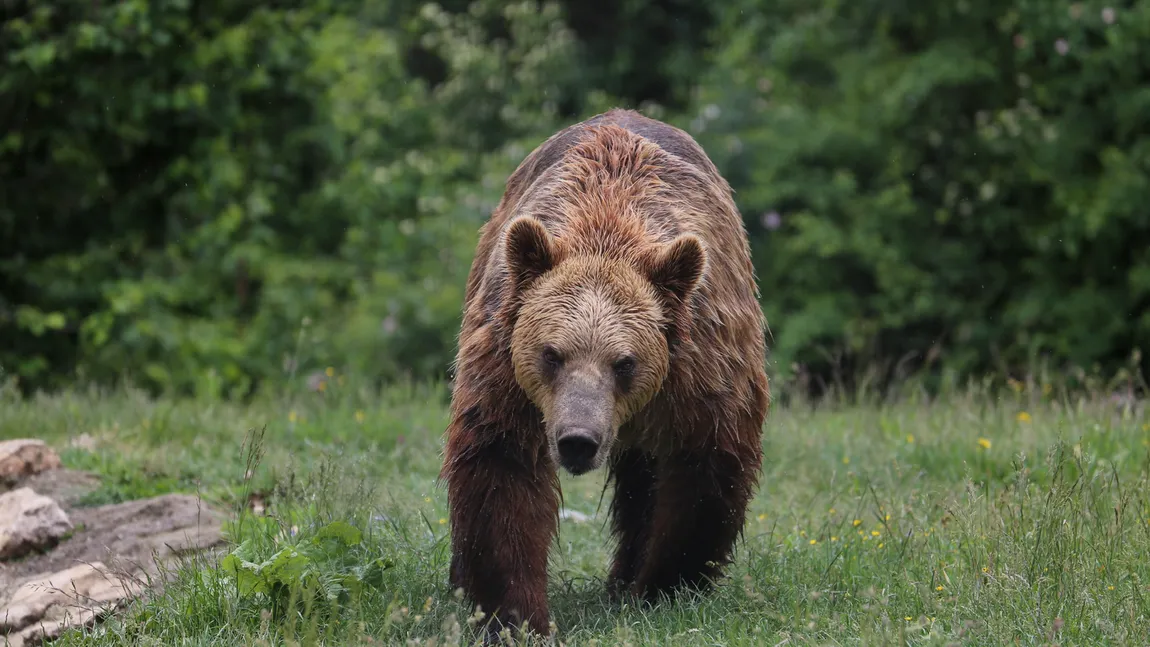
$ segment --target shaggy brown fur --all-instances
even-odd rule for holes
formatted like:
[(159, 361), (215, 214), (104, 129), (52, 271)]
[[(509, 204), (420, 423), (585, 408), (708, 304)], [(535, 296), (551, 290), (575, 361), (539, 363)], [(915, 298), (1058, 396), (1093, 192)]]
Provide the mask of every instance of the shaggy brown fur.
[(588, 450), (597, 452), (577, 469), (592, 469), (606, 462), (613, 482), (612, 529), (618, 543), (610, 575), (612, 589), (651, 598), (682, 585), (702, 587), (721, 574), (741, 530), (761, 466), (761, 432), (770, 396), (764, 368), (764, 325), (745, 231), (727, 184), (696, 142), (682, 131), (630, 111), (614, 110), (563, 130), (536, 148), (510, 177), (504, 197), (483, 229), (468, 283), (442, 477), (448, 483), (453, 553), (450, 580), (494, 618), (547, 634), (550, 620), (546, 594), (548, 551), (556, 529), (559, 501), (558, 460), (568, 458), (557, 446), (567, 429), (591, 435)]

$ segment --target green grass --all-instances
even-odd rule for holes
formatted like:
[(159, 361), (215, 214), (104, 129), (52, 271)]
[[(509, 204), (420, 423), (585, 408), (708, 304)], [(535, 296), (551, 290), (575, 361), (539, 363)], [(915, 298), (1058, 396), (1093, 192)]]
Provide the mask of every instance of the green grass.
[[(552, 551), (550, 602), (560, 641), (568, 645), (713, 645), (970, 644), (1145, 645), (1150, 634), (1150, 414), (1144, 404), (1121, 404), (1103, 396), (1070, 398), (1024, 388), (998, 398), (973, 390), (934, 400), (912, 395), (885, 403), (854, 406), (796, 404), (772, 409), (765, 429), (765, 475), (728, 579), (710, 596), (686, 596), (648, 608), (607, 601), (602, 582), (611, 549), (599, 503), (602, 474), (562, 479), (566, 507), (596, 517), (589, 522), (564, 521)], [(216, 559), (186, 562), (164, 594), (139, 604), (95, 632), (69, 634), (60, 644), (139, 645), (343, 644), (471, 644), (469, 610), (447, 586), (448, 549), (445, 493), (435, 485), (448, 398), (445, 388), (398, 388), (379, 394), (334, 380), (326, 392), (250, 402), (152, 400), (132, 391), (75, 393), (26, 399), (0, 394), (0, 438), (38, 436), (61, 448), (66, 466), (92, 470), (108, 478), (88, 502), (99, 503), (171, 491), (196, 492), (233, 510), (242, 508), (253, 490), (270, 501), (266, 519), (248, 516), (230, 529), (234, 551), (250, 564), (269, 561), (258, 576), (250, 566), (243, 588)]]

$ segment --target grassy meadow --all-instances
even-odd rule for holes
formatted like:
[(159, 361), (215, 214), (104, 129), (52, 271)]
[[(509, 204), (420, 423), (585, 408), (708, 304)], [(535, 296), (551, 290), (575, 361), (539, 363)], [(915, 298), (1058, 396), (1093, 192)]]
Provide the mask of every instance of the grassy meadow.
[[(1150, 645), (1150, 414), (1144, 404), (1109, 395), (1071, 396), (1042, 385), (1015, 383), (1000, 394), (972, 387), (933, 400), (910, 388), (900, 397), (854, 405), (794, 401), (771, 409), (763, 438), (768, 463), (734, 564), (716, 592), (645, 607), (607, 601), (602, 584), (610, 553), (600, 473), (563, 480), (565, 518), (551, 553), (551, 604), (559, 645)], [(445, 491), (436, 484), (448, 397), (446, 387), (408, 386), (375, 393), (331, 371), (322, 389), (239, 404), (216, 400), (156, 400), (129, 389), (19, 398), (12, 389), (0, 393), (0, 438), (39, 436), (60, 450), (66, 467), (97, 472), (104, 483), (85, 500), (92, 505), (174, 491), (195, 492), (233, 512), (228, 544), (219, 555), (185, 560), (164, 592), (138, 603), (93, 631), (69, 633), (61, 645), (453, 645), (474, 643), (476, 619), (447, 585), (449, 549)]]

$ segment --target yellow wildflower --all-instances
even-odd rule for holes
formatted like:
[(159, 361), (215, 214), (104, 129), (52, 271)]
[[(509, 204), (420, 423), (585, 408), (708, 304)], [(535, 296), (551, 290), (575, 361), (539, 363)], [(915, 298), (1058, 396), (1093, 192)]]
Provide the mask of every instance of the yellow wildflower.
[(850, 463), (850, 459), (848, 456), (844, 456), (842, 459), (842, 463), (845, 465)]
[(817, 539), (810, 539), (809, 544), (812, 545), (816, 545), (817, 543)]
[(853, 522), (853, 526), (857, 527), (857, 526), (861, 525), (862, 521), (859, 519), (855, 519)]
[(992, 445), (991, 440), (984, 438), (979, 438), (977, 442), (980, 447), (984, 449), (990, 449)]
[(440, 518), (438, 522), (439, 522), (440, 525), (444, 525), (447, 523), (447, 519), (445, 518)]
[(906, 437), (906, 441), (908, 444), (912, 444), (915, 442), (915, 438), (913, 434), (908, 434)]
[(1021, 423), (1027, 423), (1031, 422), (1031, 417), (1029, 413), (1025, 411), (1017, 413), (1017, 420)]
[(767, 517), (767, 515), (765, 514), (759, 514), (757, 518), (760, 521), (764, 521)]
[(836, 536), (832, 536), (831, 539), (832, 542), (836, 542), (838, 541), (838, 537)]
[(870, 532), (872, 536), (877, 537), (881, 536), (881, 534), (879, 531), (875, 530), (874, 530)]
[(829, 514), (834, 515), (836, 512), (835, 507), (834, 509), (833, 507), (829, 509)]
[(936, 585), (936, 591), (938, 591), (940, 592), (944, 590), (944, 588), (942, 585), (938, 585), (937, 587)]
[(328, 377), (333, 377), (335, 373), (335, 369), (330, 366), (326, 368), (325, 373)]
[(289, 422), (293, 423), (297, 421), (298, 417), (297, 413), (293, 410), (290, 410), (288, 416)]

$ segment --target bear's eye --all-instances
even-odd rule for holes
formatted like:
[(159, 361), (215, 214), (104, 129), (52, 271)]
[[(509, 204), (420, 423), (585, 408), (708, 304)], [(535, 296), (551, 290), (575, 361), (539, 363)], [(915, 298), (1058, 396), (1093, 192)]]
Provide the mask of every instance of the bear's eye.
[(637, 362), (633, 357), (628, 356), (617, 360), (613, 365), (613, 370), (617, 377), (624, 378), (632, 376), (635, 370)]
[(561, 366), (563, 362), (563, 358), (556, 349), (550, 346), (545, 346), (542, 352), (542, 359), (547, 366), (551, 368), (557, 368)]

